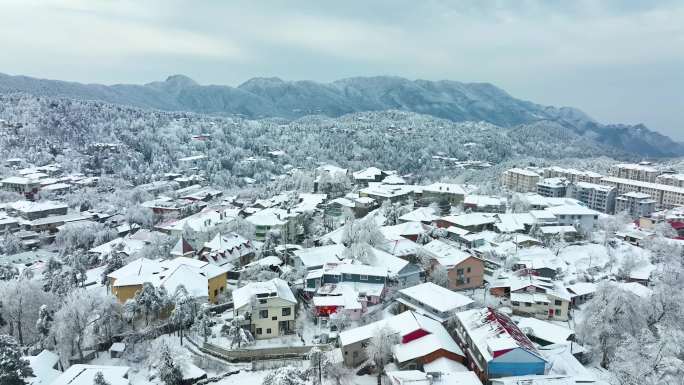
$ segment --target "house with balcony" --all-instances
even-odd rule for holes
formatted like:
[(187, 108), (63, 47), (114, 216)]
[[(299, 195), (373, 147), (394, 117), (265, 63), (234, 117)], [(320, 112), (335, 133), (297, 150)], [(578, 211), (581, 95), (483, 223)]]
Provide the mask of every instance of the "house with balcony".
[(265, 282), (251, 282), (242, 287), (237, 289), (232, 292), (234, 307), (233, 312), (235, 317), (239, 316), (244, 319), (243, 327), (248, 329), (256, 339), (266, 339), (294, 333), (295, 329), (295, 314), (297, 301), (288, 284), (283, 279), (275, 278)]

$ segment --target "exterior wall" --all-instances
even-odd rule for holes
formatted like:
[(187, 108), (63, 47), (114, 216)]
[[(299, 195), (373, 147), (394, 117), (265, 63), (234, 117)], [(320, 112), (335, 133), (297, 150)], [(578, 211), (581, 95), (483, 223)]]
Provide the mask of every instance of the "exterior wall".
[(355, 343), (340, 347), (343, 354), (343, 360), (345, 365), (349, 367), (354, 367), (360, 364), (368, 358), (365, 351), (365, 346), (367, 343), (367, 341), (360, 341)]
[(212, 278), (208, 280), (208, 298), (209, 302), (213, 303), (217, 303), (218, 296), (225, 290), (227, 283), (227, 272), (220, 275)]
[(540, 175), (529, 175), (518, 172), (514, 170), (508, 170), (503, 173), (502, 178), (502, 182), (505, 187), (512, 191), (519, 192), (535, 192), (537, 189), (537, 184), (540, 179)]
[[(246, 317), (245, 326), (248, 326), (253, 335), (257, 339), (267, 339), (277, 337), (292, 331), (295, 326), (295, 304), (286, 301), (280, 298), (266, 298), (266, 304), (257, 303), (256, 308), (251, 310), (249, 305), (234, 311), (235, 315), (245, 315), (249, 312), (251, 317)], [(283, 315), (283, 309), (289, 309), (289, 315)], [(261, 310), (267, 311), (266, 317), (262, 317)], [(281, 322), (286, 322), (285, 327), (281, 329)]]
[(684, 188), (680, 188), (672, 186), (652, 183), (645, 183), (623, 179), (619, 179), (619, 180), (604, 178), (602, 184), (615, 187), (617, 194), (623, 194), (634, 191), (649, 194), (656, 202), (656, 207), (659, 208), (673, 208), (672, 207), (684, 205)]
[[(514, 314), (531, 316), (538, 319), (546, 320), (567, 321), (569, 313), (569, 301), (549, 296), (548, 297), (549, 303), (529, 303), (527, 304), (523, 303), (511, 302), (511, 307)], [(555, 303), (559, 300), (559, 304)]]
[(129, 299), (133, 298), (135, 296), (136, 292), (142, 289), (142, 285), (132, 285), (130, 286), (126, 286), (116, 287), (112, 286), (111, 290), (113, 295), (117, 297), (119, 303), (125, 303)]
[[(482, 287), (483, 283), (484, 269), (484, 263), (482, 260), (472, 257), (470, 257), (448, 271), (449, 283), (449, 289), (458, 290), (477, 288)], [(458, 273), (462, 269), (462, 275)], [(467, 272), (469, 268), (471, 272)]]
[(495, 378), (513, 376), (536, 375), (543, 375), (544, 373), (545, 364), (542, 360), (541, 362), (531, 363), (512, 363), (503, 362), (499, 363), (491, 362), (488, 367), (488, 378)]

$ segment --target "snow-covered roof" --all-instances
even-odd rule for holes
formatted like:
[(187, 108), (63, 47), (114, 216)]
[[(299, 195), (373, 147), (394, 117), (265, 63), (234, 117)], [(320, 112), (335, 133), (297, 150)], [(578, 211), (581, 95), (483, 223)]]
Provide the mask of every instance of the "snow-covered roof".
[(406, 184), (406, 183), (405, 179), (400, 176), (396, 174), (391, 174), (389, 175), (383, 179), (382, 183), (385, 184)]
[(504, 377), (490, 379), (491, 385), (577, 385), (575, 379), (570, 376), (558, 375), (530, 375), (526, 376)]
[(435, 325), (443, 326), (437, 322), (429, 318), (412, 311), (408, 311), (359, 327), (345, 330), (339, 333), (339, 339), (341, 346), (347, 346), (354, 343), (367, 340), (373, 336), (377, 330), (386, 326), (390, 328), (401, 336), (404, 336), (410, 333), (421, 329), (427, 332), (431, 332)]
[(42, 350), (38, 355), (25, 357), (29, 362), (30, 366), (33, 371), (33, 377), (28, 379), (30, 384), (35, 385), (49, 385), (58, 377), (63, 373), (54, 368), (57, 364), (59, 360), (59, 355), (47, 350)]
[(296, 250), (293, 253), (301, 262), (306, 268), (310, 268), (324, 265), (330, 263), (338, 262), (344, 259), (345, 248), (344, 245), (337, 244), (323, 246)]
[(287, 217), (292, 215), (285, 210), (271, 207), (257, 212), (250, 216), (246, 218), (246, 220), (256, 226), (266, 226), (270, 227), (279, 226), (283, 225), (287, 223)]
[(415, 359), (420, 357), (424, 357), (438, 350), (444, 350), (459, 356), (466, 357), (461, 349), (451, 336), (444, 326), (440, 322), (427, 318), (421, 320), (422, 329), (429, 333), (429, 334), (411, 341), (407, 343), (395, 345), (393, 349), (394, 356), (397, 362), (401, 363)]
[(428, 253), (440, 264), (448, 268), (455, 266), (459, 264), (472, 256), (472, 255), (449, 244), (442, 240), (437, 239), (423, 246), (422, 249)]
[(491, 360), (495, 352), (505, 350), (516, 348), (520, 348), (537, 356), (541, 359), (541, 355), (537, 350), (534, 345), (508, 316), (498, 311), (491, 308), (482, 308), (463, 311), (455, 314), (472, 342), (472, 346), (487, 362)]
[(562, 205), (560, 206), (552, 206), (545, 209), (547, 211), (551, 213), (556, 216), (563, 215), (599, 215), (600, 213), (585, 206), (575, 205)]
[(564, 233), (565, 234), (573, 234), (577, 232), (576, 228), (574, 226), (566, 225), (557, 225), (555, 226), (543, 226), (539, 227), (540, 232), (545, 235), (551, 235)]
[(526, 335), (535, 337), (551, 343), (557, 344), (570, 343), (569, 338), (574, 335), (574, 331), (566, 327), (555, 324), (550, 322), (528, 317), (522, 317), (514, 319), (518, 326)]
[(566, 289), (570, 292), (575, 296), (581, 296), (595, 293), (597, 289), (597, 285), (595, 283), (587, 282), (577, 282), (577, 283), (566, 286)]
[(383, 171), (378, 168), (374, 167), (370, 167), (363, 170), (357, 171), (353, 173), (353, 175), (354, 179), (359, 180), (374, 180), (375, 178), (383, 173)]
[(69, 207), (65, 204), (60, 202), (52, 201), (40, 201), (36, 202), (28, 201), (17, 201), (8, 204), (8, 207), (14, 210), (27, 213), (34, 212), (38, 212), (50, 210), (61, 209), (66, 209)]
[(431, 207), (420, 207), (399, 217), (399, 220), (409, 222), (431, 222), (439, 218), (436, 214), (434, 209)]
[(633, 191), (631, 191), (620, 195), (618, 198), (623, 197), (638, 199), (640, 200), (645, 199), (650, 199), (651, 195), (644, 193)]
[(653, 294), (653, 290), (636, 282), (620, 282), (615, 284), (621, 289), (631, 293), (639, 297), (644, 298), (649, 298)]
[(188, 265), (179, 265), (169, 273), (164, 273), (166, 274), (160, 284), (160, 286), (164, 287), (169, 295), (173, 295), (179, 286), (184, 286), (190, 296), (194, 298), (208, 297), (208, 278), (202, 274), (201, 274), (199, 270)]
[(287, 282), (279, 278), (274, 278), (265, 282), (251, 282), (244, 286), (233, 291), (232, 295), (235, 309), (239, 309), (250, 304), (252, 297), (267, 298), (276, 297), (289, 302), (296, 304), (297, 302), (295, 297), (288, 285)]
[(336, 295), (327, 295), (323, 296), (317, 295), (312, 298), (314, 306), (318, 307), (329, 306), (335, 306), (344, 307), (345, 310), (352, 310), (361, 309), (362, 305), (359, 301), (359, 293), (350, 286), (342, 286), (339, 288), (336, 287)]
[(436, 182), (438, 183), (433, 183), (429, 185), (421, 187), (423, 192), (427, 191), (435, 193), (445, 193), (461, 195), (465, 195), (466, 192), (463, 186), (459, 184)]
[(315, 210), (318, 206), (324, 202), (328, 195), (326, 194), (299, 193), (299, 202), (294, 210), (298, 212), (307, 212)]
[(537, 173), (533, 171), (525, 169), (519, 168), (513, 168), (506, 171), (504, 172), (507, 173), (512, 173), (529, 176), (534, 176), (538, 177), (541, 176)]
[(127, 385), (131, 382), (127, 378), (130, 368), (126, 366), (89, 365), (81, 364), (76, 364), (71, 366), (49, 385), (93, 385), (95, 376), (98, 372), (102, 373), (105, 380), (111, 385)]
[(473, 205), (477, 207), (500, 206), (505, 204), (505, 199), (503, 198), (486, 195), (467, 195), (464, 199), (464, 205)]
[(439, 286), (431, 282), (427, 282), (400, 290), (401, 295), (411, 298), (432, 308), (440, 312), (447, 312), (472, 304), (473, 300), (466, 296)]
[(456, 226), (460, 227), (464, 227), (477, 226), (496, 223), (497, 221), (495, 214), (481, 213), (466, 213), (468, 214), (451, 215), (440, 218), (442, 220), (450, 223)]
[(422, 234), (430, 230), (431, 227), (420, 222), (404, 222), (396, 225), (388, 226), (382, 226), (380, 229), (385, 239), (392, 240), (404, 238), (404, 236), (409, 236)]
[(213, 250), (211, 251), (226, 252), (232, 252), (236, 250), (244, 250), (250, 252), (253, 250), (249, 240), (236, 233), (225, 233), (223, 234), (216, 234), (213, 239), (205, 243), (204, 247)]

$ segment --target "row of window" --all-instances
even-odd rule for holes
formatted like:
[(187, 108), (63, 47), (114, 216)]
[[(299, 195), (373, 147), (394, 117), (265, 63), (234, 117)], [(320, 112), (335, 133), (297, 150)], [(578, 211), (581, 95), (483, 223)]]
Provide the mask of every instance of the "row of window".
[[(268, 309), (264, 309), (259, 311), (259, 318), (261, 319), (265, 319), (269, 318), (269, 313)], [(281, 310), (281, 315), (283, 316), (287, 316), (291, 315), (291, 310), (293, 310), (289, 307), (283, 307)], [(277, 316), (273, 316), (272, 319), (275, 320), (277, 319)]]

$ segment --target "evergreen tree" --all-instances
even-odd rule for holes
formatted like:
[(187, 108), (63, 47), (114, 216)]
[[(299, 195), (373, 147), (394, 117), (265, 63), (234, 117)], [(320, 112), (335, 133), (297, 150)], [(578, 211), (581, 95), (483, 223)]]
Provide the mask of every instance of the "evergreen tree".
[(23, 385), (27, 384), (26, 377), (32, 376), (33, 372), (28, 361), (22, 358), (22, 355), (15, 339), (8, 335), (0, 335), (0, 385)]
[(174, 361), (168, 346), (162, 346), (160, 367), (159, 368), (159, 376), (162, 381), (165, 385), (182, 385), (182, 373), (178, 365)]

